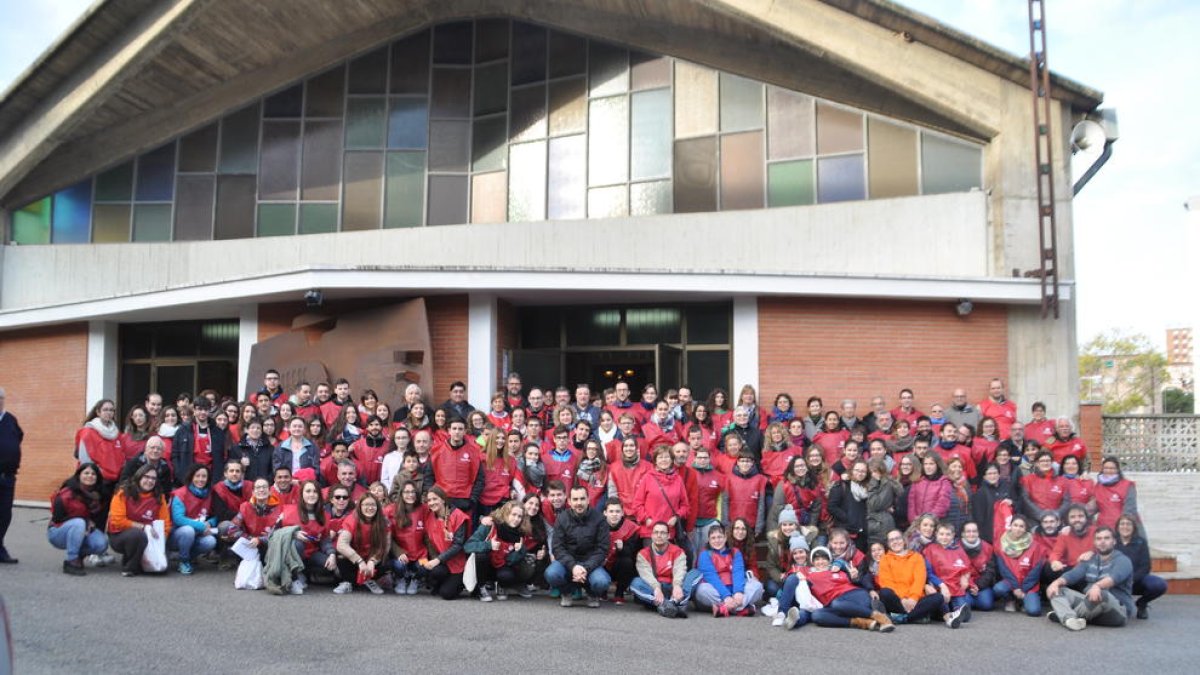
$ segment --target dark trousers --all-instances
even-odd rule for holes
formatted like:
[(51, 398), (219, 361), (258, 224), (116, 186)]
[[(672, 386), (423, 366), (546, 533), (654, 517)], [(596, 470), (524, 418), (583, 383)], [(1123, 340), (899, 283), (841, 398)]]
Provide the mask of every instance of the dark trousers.
[(534, 573), (534, 566), (523, 561), (514, 565), (505, 565), (498, 568), (494, 568), (486, 564), (476, 566), (486, 581), (495, 581), (500, 587), (518, 589), (528, 583)]
[(15, 473), (0, 473), (0, 555), (7, 553), (4, 545), (5, 537), (12, 520), (12, 514), (15, 492), (16, 477)]
[(879, 596), (889, 614), (907, 614), (907, 622), (914, 622), (924, 618), (930, 617), (941, 609), (944, 599), (940, 594), (929, 594), (918, 600), (916, 606), (910, 611), (906, 611), (898, 595), (892, 589), (884, 588), (879, 590)]
[(435, 566), (428, 574), (429, 582), (435, 594), (446, 600), (453, 600), (458, 598), (464, 588), (463, 583), (463, 575), (459, 573), (451, 573), (445, 563)]
[(614, 561), (609, 571), (615, 586), (615, 593), (614, 597), (620, 597), (624, 594), (633, 578), (637, 576), (636, 565), (632, 557), (628, 556), (618, 555)]
[(148, 543), (146, 535), (141, 528), (131, 527), (114, 535), (110, 535), (110, 547), (122, 555), (122, 567), (123, 571), (135, 574), (141, 573), (141, 560)]

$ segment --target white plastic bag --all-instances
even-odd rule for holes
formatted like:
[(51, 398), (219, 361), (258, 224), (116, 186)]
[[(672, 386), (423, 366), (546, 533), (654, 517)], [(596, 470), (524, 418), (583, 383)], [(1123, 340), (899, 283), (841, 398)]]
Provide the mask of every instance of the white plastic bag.
[(265, 587), (265, 580), (263, 566), (260, 560), (254, 559), (252, 560), (243, 560), (239, 565), (235, 579), (235, 589), (244, 590), (258, 590)]
[(164, 534), (164, 524), (162, 520), (155, 520), (152, 525), (143, 529), (143, 533), (147, 538), (147, 546), (143, 554), (141, 563), (143, 571), (147, 573), (161, 573), (166, 571), (168, 566), (166, 552), (166, 538)]
[(806, 581), (802, 580), (797, 587), (795, 597), (797, 605), (801, 610), (811, 612), (824, 607), (812, 594), (810, 587)]
[(465, 564), (463, 574), (463, 583), (464, 587), (468, 593), (472, 593), (477, 585), (476, 554), (472, 553), (468, 557)]

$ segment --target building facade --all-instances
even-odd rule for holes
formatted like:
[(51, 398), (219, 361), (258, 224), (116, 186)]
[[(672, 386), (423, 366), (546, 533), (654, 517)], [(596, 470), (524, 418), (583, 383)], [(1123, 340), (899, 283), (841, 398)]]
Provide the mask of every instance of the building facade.
[[(311, 344), (337, 323), (420, 299), (412, 346), (395, 346), (395, 382), (418, 380), (436, 401), (459, 379), (479, 407), (513, 369), (529, 384), (657, 382), (662, 389), (688, 383), (697, 393), (752, 384), (763, 394), (865, 399), (911, 386), (923, 407), (962, 385), (981, 400), (992, 377), (1003, 377), (1023, 412), (1039, 399), (1055, 414), (1075, 415), (1077, 402), (1069, 152), (1070, 126), (1102, 103), (1100, 92), (1056, 76), (1052, 109), (1061, 317), (1042, 319), (1040, 283), (1024, 274), (1040, 265), (1028, 63), (891, 3), (845, 1), (617, 3), (598, 0), (208, 3), (100, 2), (0, 100), (0, 196), (6, 245), (0, 248), (0, 381), (30, 432), (21, 498), (38, 499), (69, 470), (71, 435), (90, 402), (110, 396), (126, 407), (150, 390), (248, 392), (261, 382), (250, 363), (273, 338), (299, 332)], [(348, 376), (325, 365), (301, 372)]]

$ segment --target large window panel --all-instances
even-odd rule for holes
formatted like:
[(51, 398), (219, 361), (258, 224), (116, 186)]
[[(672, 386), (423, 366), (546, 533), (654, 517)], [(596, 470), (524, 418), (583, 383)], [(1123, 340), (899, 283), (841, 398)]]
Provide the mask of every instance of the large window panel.
[(338, 208), (336, 204), (301, 204), (299, 208), (299, 223), (298, 228), (299, 234), (333, 233), (337, 231)]
[(171, 238), (172, 225), (171, 220), (172, 207), (167, 204), (136, 204), (134, 208), (133, 225), (133, 242), (169, 242)]
[(511, 91), (510, 140), (514, 142), (544, 138), (547, 133), (546, 91), (545, 85), (533, 85), (515, 89)]
[(582, 132), (586, 131), (587, 119), (587, 87), (585, 78), (580, 77), (555, 81), (549, 84), (549, 131), (551, 135), (557, 135)]
[(718, 79), (716, 71), (683, 61), (675, 61), (675, 130), (676, 138), (685, 138), (716, 133), (718, 128)]
[(816, 202), (816, 193), (813, 160), (795, 160), (774, 163), (768, 166), (768, 206), (775, 207), (810, 205)]
[(390, 94), (429, 94), (430, 38), (431, 34), (428, 29), (393, 44), (391, 57)]
[(338, 121), (306, 121), (304, 129), (302, 170), (301, 181), (301, 200), (332, 201), (339, 199), (341, 176), (342, 148), (342, 123)]
[(389, 102), (389, 108), (387, 128), (387, 144), (390, 149), (423, 149), (427, 147), (428, 131), (428, 113), (427, 100), (423, 98), (401, 97), (392, 97)]
[(469, 178), (465, 176), (447, 175), (433, 175), (428, 178), (428, 224), (432, 226), (439, 225), (451, 225), (468, 223), (468, 200)]
[(379, 229), (381, 220), (384, 152), (352, 152), (345, 155), (342, 227), (343, 231), (353, 231)]
[(179, 152), (179, 172), (213, 172), (216, 168), (218, 129), (218, 123), (212, 123), (182, 137), (180, 141)]
[(497, 116), (488, 118), (475, 120), (473, 124), (472, 145), (472, 170), (476, 172), (487, 172), (505, 169), (507, 165), (507, 132), (508, 124), (504, 116)]
[(471, 91), (471, 73), (470, 69), (450, 68), (433, 68), (433, 79), (430, 116), (434, 118), (468, 118), (471, 113), (470, 101)]
[(221, 122), (221, 132), (220, 153), (218, 169), (222, 174), (254, 174), (258, 164), (257, 158), (259, 127), (259, 105), (256, 103), (226, 116)]
[(52, 243), (88, 243), (90, 238), (91, 214), (92, 180), (88, 179), (54, 193), (52, 205)]
[(507, 221), (507, 173), (503, 171), (488, 173), (472, 176), (472, 190), (471, 223), (502, 223)]
[(726, 73), (720, 73), (720, 129), (724, 132), (760, 129), (764, 126), (763, 115), (763, 85), (758, 82)]
[(298, 195), (301, 123), (297, 121), (265, 121), (263, 125), (259, 175), (259, 188), (260, 200), (295, 200)]
[(919, 194), (917, 170), (917, 135), (914, 129), (894, 124), (875, 118), (868, 118), (868, 171), (869, 197), (874, 198), (901, 197)]
[(629, 163), (628, 98), (624, 96), (613, 96), (606, 98), (594, 99), (590, 102), (589, 113), (589, 186), (597, 186), (625, 182), (628, 178)]
[(390, 153), (387, 160), (387, 180), (386, 207), (384, 221), (384, 228), (417, 227), (424, 225), (425, 176), (424, 167), (426, 153), (412, 152)]
[(981, 171), (982, 151), (979, 146), (953, 140), (929, 133), (922, 133), (922, 185), (924, 194), (934, 194), (966, 191), (981, 187)]
[[(96, 204), (93, 211), (92, 243), (126, 243), (131, 241), (131, 228), (132, 206), (128, 204)], [(211, 213), (213, 195), (209, 194), (209, 208)], [(210, 230), (206, 239), (211, 239), (211, 215), (210, 218)], [(181, 185), (180, 199), (184, 196)], [(212, 177), (204, 177), (211, 181)]]
[(288, 236), (296, 234), (296, 224), (297, 210), (295, 204), (258, 204), (258, 215), (257, 236), (261, 237), (278, 236)]
[(673, 176), (674, 188), (673, 200), (676, 213), (708, 212), (717, 210), (717, 141), (715, 136), (675, 141), (675, 146)]
[(471, 123), (467, 121), (436, 120), (430, 123), (429, 171), (466, 172), (470, 163), (470, 133)]
[(514, 86), (546, 80), (547, 32), (545, 28), (515, 21), (512, 26), (512, 70), (511, 83)]
[(653, 181), (642, 183), (635, 183), (630, 186), (630, 215), (637, 216), (663, 214), (672, 213), (672, 187), (670, 181)]
[(588, 218), (606, 218), (623, 217), (629, 215), (628, 187), (624, 185), (618, 185), (609, 187), (593, 188), (588, 191)]
[(546, 216), (546, 185), (547, 151), (545, 140), (527, 143), (515, 144), (511, 146), (509, 163), (510, 171), (508, 209), (508, 220), (512, 222), (520, 222), (544, 220)]
[(671, 94), (669, 88), (635, 93), (631, 96), (632, 104), (631, 178), (635, 180), (670, 176), (671, 166), (672, 127)]
[(589, 44), (589, 68), (591, 88), (590, 94), (593, 98), (628, 92), (628, 53), (625, 49), (592, 40)]
[(669, 87), (671, 83), (671, 59), (667, 57), (637, 52), (630, 52), (631, 90), (638, 91), (663, 87)]
[(819, 159), (817, 168), (818, 182), (818, 202), (825, 203), (866, 199), (863, 155), (851, 155)]
[(577, 219), (586, 217), (585, 199), (586, 195), (586, 152), (587, 142), (584, 134), (551, 139), (549, 147), (549, 192), (548, 215), (549, 219)]
[(817, 150), (821, 155), (836, 153), (863, 151), (863, 116), (860, 112), (839, 107), (830, 104), (818, 102), (816, 106), (817, 138)]
[(475, 116), (488, 115), (505, 111), (508, 107), (508, 89), (507, 82), (508, 62), (499, 62), (477, 67), (474, 82), (474, 90), (473, 111)]
[(171, 142), (140, 156), (137, 163), (136, 196), (136, 201), (169, 201), (173, 198), (175, 174), (175, 143)]
[(347, 103), (345, 146), (347, 150), (383, 148), (386, 139), (388, 117), (387, 112), (387, 100), (383, 97), (368, 97), (366, 98), (352, 98)]
[(254, 232), (256, 185), (255, 176), (233, 175), (218, 177), (215, 225), (215, 239), (221, 240), (252, 237)]
[(180, 175), (177, 182), (177, 195), (175, 213), (174, 240), (179, 241), (204, 241), (213, 239), (213, 219), (215, 180), (213, 176), (200, 175), (196, 176)]
[(815, 153), (815, 121), (814, 100), (809, 96), (776, 87), (768, 87), (767, 93), (768, 103), (768, 155), (770, 159), (784, 159), (812, 157)]
[(12, 237), (17, 244), (28, 245), (51, 244), (51, 197), (46, 197), (27, 205), (13, 212), (12, 221)]
[(764, 198), (764, 177), (763, 132), (756, 131), (723, 136), (721, 140), (721, 175), (720, 179), (721, 197), (721, 208), (725, 210), (762, 208)]

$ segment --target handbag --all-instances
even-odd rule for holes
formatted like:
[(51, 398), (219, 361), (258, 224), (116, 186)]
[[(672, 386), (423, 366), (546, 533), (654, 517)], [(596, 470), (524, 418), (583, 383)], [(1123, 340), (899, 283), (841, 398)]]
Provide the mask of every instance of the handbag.
[(144, 572), (151, 573), (161, 573), (166, 571), (168, 566), (166, 554), (166, 538), (164, 534), (164, 524), (162, 520), (155, 520), (152, 524), (142, 529), (147, 541), (147, 545), (142, 557), (141, 565)]
[(473, 592), (477, 585), (478, 580), (477, 577), (476, 561), (477, 554), (473, 553), (467, 557), (463, 572), (463, 583), (464, 587), (468, 593)]
[(684, 519), (676, 513), (673, 507), (670, 507), (671, 501), (660, 481), (651, 474), (651, 477), (659, 488), (664, 500), (670, 508), (672, 515), (676, 519), (674, 543), (686, 548), (687, 537)]

